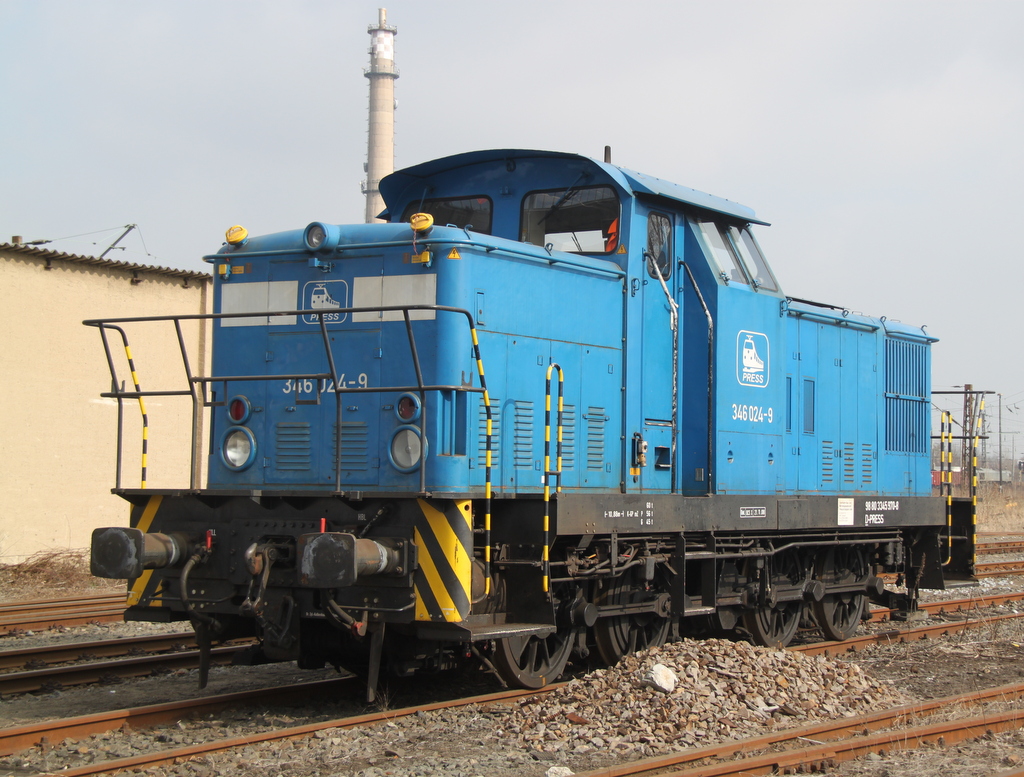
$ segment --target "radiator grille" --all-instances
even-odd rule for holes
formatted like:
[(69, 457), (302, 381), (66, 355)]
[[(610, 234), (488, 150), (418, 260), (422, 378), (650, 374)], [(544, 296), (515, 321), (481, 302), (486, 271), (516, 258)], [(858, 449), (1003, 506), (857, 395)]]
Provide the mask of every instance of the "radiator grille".
[[(346, 422), (342, 421), (341, 467), (343, 471), (357, 471), (369, 469), (369, 456), (368, 452), (369, 440), (369, 430), (366, 422)], [(332, 463), (336, 461), (336, 444), (337, 434), (336, 426), (332, 438)]]
[(534, 405), (533, 401), (514, 400), (513, 461), (515, 469), (532, 469), (534, 458)]
[(843, 482), (851, 487), (855, 485), (856, 477), (855, 446), (853, 442), (845, 442), (843, 445)]
[(587, 434), (586, 467), (588, 471), (602, 471), (605, 457), (605, 433), (606, 421), (605, 408), (591, 406), (587, 408), (586, 422)]
[[(576, 466), (576, 409), (574, 405), (564, 404), (562, 416), (562, 470), (573, 470)], [(552, 428), (552, 456), (557, 455), (557, 429)], [(557, 424), (557, 413), (553, 411), (553, 421)], [(554, 469), (555, 462), (551, 461)]]
[[(500, 400), (493, 396), (489, 397), (492, 417), (491, 454), (492, 467), (497, 467), (499, 462), (500, 414)], [(480, 461), (480, 466), (485, 466), (486, 462), (487, 438), (487, 409), (482, 397), (479, 404), (478, 425), (478, 454)]]
[(287, 471), (308, 471), (311, 467), (311, 425), (307, 422), (280, 422), (276, 425), (275, 432), (276, 469)]
[(821, 442), (821, 479), (822, 483), (834, 483), (834, 458), (833, 441), (826, 440)]
[(873, 453), (873, 445), (862, 443), (861, 448), (861, 481), (864, 486), (869, 486), (874, 482)]
[(885, 356), (886, 418), (885, 449), (890, 452), (927, 453), (929, 448), (928, 429), (929, 398), (928, 393), (928, 347), (924, 344), (887, 339)]

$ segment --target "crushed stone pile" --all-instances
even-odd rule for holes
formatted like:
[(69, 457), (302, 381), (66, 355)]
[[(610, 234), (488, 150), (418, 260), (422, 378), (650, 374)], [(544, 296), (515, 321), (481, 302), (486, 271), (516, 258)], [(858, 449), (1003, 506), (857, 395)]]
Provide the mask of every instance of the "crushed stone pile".
[(625, 657), (615, 667), (594, 671), (545, 696), (525, 700), (505, 719), (504, 733), (537, 750), (582, 754), (597, 750), (622, 754), (650, 755), (676, 751), (717, 741), (758, 735), (777, 728), (807, 724), (813, 721), (855, 716), (905, 703), (891, 685), (868, 678), (857, 665), (825, 656), (813, 656), (716, 639), (695, 641), (687, 639)]

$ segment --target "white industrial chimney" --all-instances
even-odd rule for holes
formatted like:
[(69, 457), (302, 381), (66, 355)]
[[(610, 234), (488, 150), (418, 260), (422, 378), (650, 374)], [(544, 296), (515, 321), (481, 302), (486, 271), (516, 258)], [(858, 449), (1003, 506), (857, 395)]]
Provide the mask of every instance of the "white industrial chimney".
[(369, 101), (369, 125), (367, 162), (365, 167), (366, 179), (361, 186), (366, 198), (365, 223), (377, 221), (376, 217), (385, 207), (379, 192), (379, 181), (394, 170), (394, 82), (400, 75), (394, 63), (394, 39), (398, 29), (386, 24), (386, 9), (380, 7), (378, 24), (367, 29), (373, 41), (370, 50), (370, 67), (363, 72), (370, 82)]

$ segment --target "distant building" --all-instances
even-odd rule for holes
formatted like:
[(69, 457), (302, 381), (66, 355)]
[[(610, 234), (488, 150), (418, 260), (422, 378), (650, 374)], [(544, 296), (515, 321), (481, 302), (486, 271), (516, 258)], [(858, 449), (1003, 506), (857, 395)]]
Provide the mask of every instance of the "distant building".
[[(14, 563), (41, 551), (88, 548), (93, 527), (128, 524), (128, 503), (110, 492), (115, 482), (117, 406), (114, 400), (99, 397), (112, 384), (99, 330), (81, 325), (84, 319), (211, 312), (211, 277), (206, 274), (74, 255), (14, 243), (0, 243), (0, 307), (4, 329), (0, 358), (0, 563)], [(192, 411), (189, 398), (159, 397), (148, 400), (150, 487), (187, 485)], [(174, 329), (167, 324), (149, 325), (131, 344), (141, 388), (187, 388)], [(139, 487), (141, 467), (141, 416), (137, 402), (124, 402), (125, 437), (122, 485)], [(202, 374), (208, 358), (206, 328), (192, 321), (183, 330), (194, 372)], [(118, 336), (111, 353), (118, 366), (118, 376), (131, 389), (132, 378)]]

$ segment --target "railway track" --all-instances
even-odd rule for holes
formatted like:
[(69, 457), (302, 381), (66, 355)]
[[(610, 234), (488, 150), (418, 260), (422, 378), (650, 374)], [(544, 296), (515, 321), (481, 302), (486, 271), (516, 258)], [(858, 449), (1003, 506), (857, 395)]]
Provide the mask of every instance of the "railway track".
[(979, 578), (1019, 575), (1024, 574), (1024, 561), (1016, 561), (990, 562), (976, 564), (975, 576)]
[(25, 631), (36, 631), (59, 627), (79, 626), (94, 623), (115, 622), (123, 620), (125, 608), (125, 593), (118, 594), (22, 602), (0, 604), (0, 636)]
[[(37, 745), (112, 731), (126, 725), (134, 729), (151, 727), (189, 717), (201, 717), (220, 710), (255, 703), (279, 703), (316, 698), (337, 698), (340, 689), (353, 682), (353, 677), (335, 679), (239, 693), (234, 693), (53, 721), (0, 730), (0, 756), (9, 755)], [(864, 635), (842, 642), (811, 643), (789, 648), (798, 652), (835, 655), (858, 650), (871, 645), (929, 639), (1006, 620), (1024, 618), (1022, 614), (983, 617)], [(511, 691), (356, 717), (287, 729), (290, 733), (281, 733), (282, 738), (308, 736), (326, 728), (351, 727), (414, 714), (419, 711), (472, 704), (494, 704), (556, 689), (565, 683), (557, 683), (539, 691)], [(112, 769), (147, 768), (169, 762), (158, 754), (155, 760), (128, 759), (125, 764), (109, 762), (93, 771), (62, 770), (63, 774), (92, 774)], [(189, 757), (230, 748), (232, 740), (218, 740), (207, 750), (204, 745), (192, 746), (166, 758), (171, 759)], [(245, 744), (273, 740), (271, 735), (254, 737), (250, 734), (237, 740)], [(362, 693), (362, 686), (356, 681), (356, 693)], [(196, 661), (195, 650), (186, 652)], [(1024, 695), (1023, 684), (1019, 694)]]
[[(149, 676), (158, 673), (181, 669), (191, 670), (199, 666), (200, 652), (196, 649), (172, 653), (59, 666), (42, 669), (0, 674), (0, 695), (24, 693), (41, 690), (55, 690), (69, 686), (118, 681), (125, 678)], [(226, 645), (212, 648), (210, 661), (212, 666), (230, 664), (234, 655), (244, 649), (246, 645)]]
[[(228, 708), (260, 703), (287, 704), (324, 698), (331, 699), (353, 682), (354, 676), (342, 678), (202, 697), (181, 701), (112, 711), (21, 726), (0, 730), (0, 756), (7, 756), (46, 742), (56, 742), (68, 737), (77, 739), (95, 734), (101, 734), (127, 726), (136, 730), (174, 723), (186, 717), (204, 717)], [(356, 691), (361, 694), (363, 690), (361, 686)]]
[[(1024, 727), (1024, 712), (1019, 708), (1000, 713), (989, 712), (966, 719), (923, 725), (906, 725), (941, 712), (951, 705), (974, 706), (1020, 699), (1024, 694), (1024, 684), (1012, 684), (963, 695), (951, 696), (871, 715), (843, 719), (713, 746), (688, 750), (679, 754), (645, 759), (621, 766), (581, 773), (578, 777), (635, 777), (639, 775), (670, 774), (680, 777), (735, 777), (764, 774), (791, 774), (808, 769), (823, 770), (840, 761), (851, 760), (873, 752), (882, 754), (895, 750), (910, 750), (925, 744), (951, 744), (984, 736), (989, 732), (1000, 732)], [(780, 751), (764, 752), (770, 748), (784, 748)]]
[[(1020, 699), (1024, 694), (1024, 684), (1010, 684), (965, 695), (951, 696), (870, 715), (836, 720), (653, 758), (588, 772), (585, 777), (619, 777), (660, 774), (717, 776), (791, 773), (804, 768), (818, 768), (874, 752), (883, 753), (896, 749), (911, 749), (926, 743), (951, 743), (1024, 726), (1024, 712), (1020, 708), (998, 713), (989, 712), (964, 720), (923, 725), (912, 725), (953, 705), (972, 706)], [(81, 777), (131, 769), (150, 769), (234, 749), (290, 739), (310, 737), (326, 730), (370, 725), (431, 711), (469, 705), (496, 705), (556, 689), (560, 683), (542, 691), (512, 691), (336, 719), (161, 750), (60, 770), (67, 777)], [(149, 715), (163, 721), (187, 708), (190, 702), (137, 711), (110, 713), (103, 722), (96, 716), (0, 732), (0, 755), (6, 755), (44, 741), (57, 741), (71, 735), (83, 736), (103, 730), (103, 726), (142, 725)], [(310, 687), (300, 684), (289, 691), (309, 696)]]
[(149, 653), (178, 651), (197, 647), (194, 632), (180, 632), (96, 641), (78, 642), (48, 646), (0, 651), (0, 670), (37, 669), (50, 665), (76, 661), (137, 655)]
[(1016, 541), (1000, 541), (979, 543), (976, 547), (977, 554), (982, 555), (1018, 553), (1024, 552), (1024, 540)]
[[(198, 653), (193, 632), (177, 633), (78, 643), (20, 650), (0, 651), (0, 694), (26, 693), (44, 689), (109, 681), (113, 678), (139, 677), (175, 669), (193, 669), (198, 667)], [(924, 603), (919, 608), (931, 614), (976, 612), (984, 608), (1016, 601), (1024, 601), (1024, 592), (988, 595), (979, 597)], [(891, 641), (902, 633), (894, 630), (871, 635), (864, 635), (843, 643), (814, 643), (824, 646), (821, 652), (846, 652), (836, 646), (864, 645), (879, 641)], [(220, 665), (229, 663), (235, 653), (252, 643), (242, 642), (215, 649), (213, 662)], [(870, 621), (889, 621), (895, 613), (887, 609), (872, 610)], [(949, 632), (957, 624), (943, 623), (923, 627), (944, 633)], [(100, 658), (121, 660), (95, 661)], [(809, 650), (812, 646), (800, 647)]]

